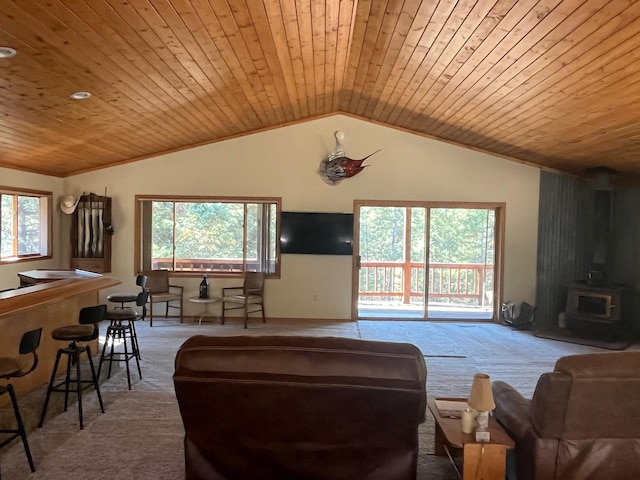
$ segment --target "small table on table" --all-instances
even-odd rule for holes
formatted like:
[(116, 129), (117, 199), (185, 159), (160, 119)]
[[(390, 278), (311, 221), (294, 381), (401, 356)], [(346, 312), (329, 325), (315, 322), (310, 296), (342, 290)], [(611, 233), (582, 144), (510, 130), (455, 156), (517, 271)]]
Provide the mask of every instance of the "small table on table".
[[(462, 451), (463, 459), (463, 469), (462, 476), (463, 480), (479, 478), (501, 480), (505, 478), (506, 460), (506, 450), (514, 448), (516, 444), (493, 417), (489, 417), (490, 442), (476, 442), (474, 434), (466, 434), (462, 432), (462, 423), (461, 418), (443, 417), (438, 410), (435, 398), (429, 397), (428, 402), (428, 407), (432, 414), (435, 421), (435, 454), (441, 456), (449, 456), (453, 463), (452, 450)], [(446, 398), (446, 400), (466, 402), (467, 398)]]
[(200, 316), (198, 324), (202, 324), (203, 318), (211, 317), (215, 316), (219, 322), (219, 316), (213, 315), (208, 315), (207, 308), (209, 304), (217, 302), (221, 300), (221, 298), (216, 296), (212, 296), (206, 298), (194, 297), (190, 297), (187, 301), (194, 303), (200, 303), (204, 305), (203, 310)]

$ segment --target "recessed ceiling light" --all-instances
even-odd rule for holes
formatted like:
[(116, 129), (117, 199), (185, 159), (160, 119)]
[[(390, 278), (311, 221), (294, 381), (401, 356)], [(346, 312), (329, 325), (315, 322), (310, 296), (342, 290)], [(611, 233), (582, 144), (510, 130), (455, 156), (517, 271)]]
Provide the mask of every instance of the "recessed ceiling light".
[(86, 99), (92, 96), (90, 92), (83, 91), (79, 91), (72, 94), (69, 96), (73, 99), (79, 100)]
[(0, 58), (10, 58), (16, 55), (17, 51), (9, 47), (0, 47)]

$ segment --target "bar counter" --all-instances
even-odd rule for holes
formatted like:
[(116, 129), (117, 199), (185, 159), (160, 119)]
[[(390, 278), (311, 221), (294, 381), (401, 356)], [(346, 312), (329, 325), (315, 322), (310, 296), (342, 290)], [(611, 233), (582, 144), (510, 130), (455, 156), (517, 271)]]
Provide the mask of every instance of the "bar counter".
[[(112, 278), (79, 270), (74, 271), (56, 270), (34, 270), (17, 274), (22, 285), (32, 285), (0, 293), (0, 357), (18, 357), (19, 342), (24, 332), (43, 327), (40, 346), (37, 351), (39, 362), (36, 369), (25, 377), (10, 379), (18, 396), (48, 382), (50, 377), (58, 348), (65, 346), (64, 342), (55, 341), (51, 337), (51, 331), (61, 326), (77, 324), (80, 308), (100, 304), (99, 290), (117, 285), (122, 282)], [(98, 357), (97, 340), (91, 347), (94, 362)], [(8, 395), (3, 395), (0, 399), (0, 406), (9, 403)]]

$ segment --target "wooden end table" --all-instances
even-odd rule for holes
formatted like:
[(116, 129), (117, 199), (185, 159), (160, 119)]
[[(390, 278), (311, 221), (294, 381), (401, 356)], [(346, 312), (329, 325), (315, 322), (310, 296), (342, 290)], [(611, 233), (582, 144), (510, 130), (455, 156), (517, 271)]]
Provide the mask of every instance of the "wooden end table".
[[(207, 318), (215, 316), (219, 321), (221, 317), (214, 315), (208, 315), (207, 308), (209, 304), (217, 302), (221, 300), (221, 298), (216, 296), (212, 296), (207, 298), (194, 297), (190, 297), (187, 301), (194, 303), (198, 303), (203, 304), (203, 310), (200, 316), (198, 324), (202, 324), (203, 318)], [(194, 319), (195, 321), (195, 316)]]
[[(490, 415), (489, 422), (490, 442), (476, 442), (474, 434), (466, 434), (462, 432), (462, 423), (461, 418), (442, 417), (436, 405), (436, 398), (428, 397), (428, 407), (432, 414), (435, 421), (435, 454), (441, 456), (448, 456), (454, 465), (453, 456), (457, 456), (462, 452), (463, 462), (462, 480), (482, 479), (487, 480), (504, 480), (506, 467), (506, 450), (514, 448), (516, 444), (494, 418)], [(467, 402), (467, 398), (446, 398), (446, 400)]]

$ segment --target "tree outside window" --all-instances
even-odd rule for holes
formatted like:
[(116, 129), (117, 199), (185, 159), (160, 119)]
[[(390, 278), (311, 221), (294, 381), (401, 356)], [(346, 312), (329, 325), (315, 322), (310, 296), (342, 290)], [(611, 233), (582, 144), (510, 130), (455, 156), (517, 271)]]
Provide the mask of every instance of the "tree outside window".
[(150, 198), (139, 196), (137, 202), (141, 222), (139, 230), (140, 245), (139, 260), (139, 269), (166, 269), (176, 272), (191, 272), (215, 274), (230, 274), (248, 271), (263, 271), (268, 274), (276, 273), (278, 263), (277, 259), (276, 224), (280, 207), (280, 199), (258, 199), (185, 197), (175, 198)]
[(46, 192), (14, 191), (5, 187), (0, 187), (0, 212), (1, 222), (0, 239), (0, 261), (4, 262), (38, 258), (49, 256), (50, 248), (51, 217), (50, 213), (51, 193)]

